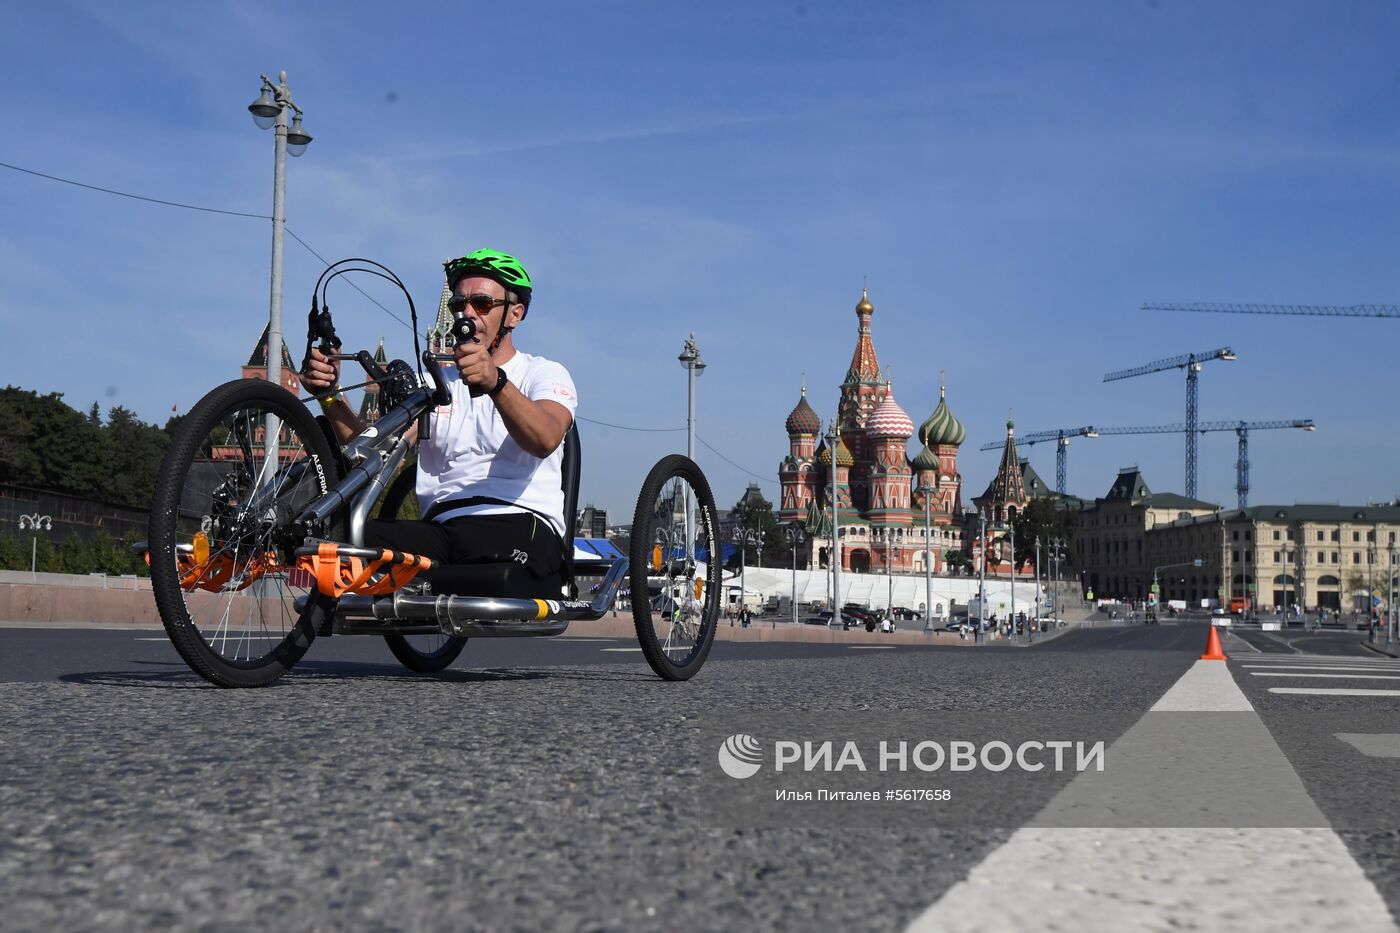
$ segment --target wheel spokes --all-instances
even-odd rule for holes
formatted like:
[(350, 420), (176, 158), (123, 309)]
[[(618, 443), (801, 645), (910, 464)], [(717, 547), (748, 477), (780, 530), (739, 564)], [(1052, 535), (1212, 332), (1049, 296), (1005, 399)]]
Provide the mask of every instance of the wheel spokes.
[[(211, 650), (231, 661), (250, 662), (273, 651), (292, 632), (300, 615), (294, 603), (309, 594), (309, 581), (294, 581), (285, 557), (285, 535), (278, 530), (321, 492), (313, 482), (315, 474), (303, 465), (311, 453), (305, 440), (287, 420), (278, 417), (277, 469), (271, 469), (260, 433), (272, 413), (260, 405), (245, 405), (220, 419), (199, 445), (187, 469), (176, 514), (179, 529), (176, 546), (188, 545), (196, 533), (204, 532), (215, 544), (196, 578), (181, 582), (186, 610), (195, 629)], [(228, 569), (232, 571), (215, 593), (199, 589), (199, 584), (218, 580), (216, 568)]]

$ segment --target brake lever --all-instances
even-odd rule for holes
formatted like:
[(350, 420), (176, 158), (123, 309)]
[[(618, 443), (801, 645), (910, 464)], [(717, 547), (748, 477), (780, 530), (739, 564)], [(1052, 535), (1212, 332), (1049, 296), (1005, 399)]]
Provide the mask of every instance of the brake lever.
[(336, 333), (331, 314), (328, 305), (323, 309), (318, 310), (314, 295), (312, 305), (308, 315), (308, 326), (306, 348), (302, 363), (301, 371), (306, 372), (309, 363), (312, 346), (319, 341), (318, 349), (325, 355), (330, 356), (342, 347), (342, 342)]

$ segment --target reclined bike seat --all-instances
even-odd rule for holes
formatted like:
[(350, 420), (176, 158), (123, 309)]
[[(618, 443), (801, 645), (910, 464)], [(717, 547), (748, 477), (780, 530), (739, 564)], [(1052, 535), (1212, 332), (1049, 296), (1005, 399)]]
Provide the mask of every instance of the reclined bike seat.
[(421, 574), (419, 578), (428, 581), (434, 594), (520, 598), (559, 599), (565, 595), (564, 587), (569, 587), (568, 597), (576, 595), (573, 585), (573, 557), (581, 458), (580, 443), (576, 425), (572, 424), (565, 436), (561, 471), (566, 531), (563, 541), (563, 564), (558, 575), (541, 579), (516, 561), (469, 564), (441, 564)]

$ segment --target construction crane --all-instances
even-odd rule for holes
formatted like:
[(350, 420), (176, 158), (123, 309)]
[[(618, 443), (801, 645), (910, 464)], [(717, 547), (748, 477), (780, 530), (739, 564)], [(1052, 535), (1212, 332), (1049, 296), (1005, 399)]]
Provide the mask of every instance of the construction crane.
[[(1236, 484), (1238, 508), (1243, 509), (1248, 506), (1249, 476), (1248, 437), (1250, 430), (1299, 429), (1311, 432), (1316, 430), (1312, 418), (1289, 420), (1259, 421), (1214, 421), (1198, 423), (1194, 429), (1195, 434), (1222, 431), (1235, 431), (1238, 439), (1237, 480)], [(1184, 433), (1190, 430), (1184, 422), (1158, 426), (1112, 427), (1095, 429), (1098, 435), (1131, 435), (1173, 433)], [(1189, 492), (1188, 498), (1196, 498), (1195, 492)]]
[(1347, 306), (1237, 303), (1149, 303), (1141, 305), (1142, 311), (1171, 311), (1205, 313), (1346, 317), (1400, 318), (1400, 306), (1369, 304)]
[[(1031, 433), (1014, 439), (1016, 444), (1030, 446), (1041, 442), (1053, 440), (1057, 442), (1056, 463), (1056, 491), (1063, 496), (1066, 492), (1067, 478), (1067, 449), (1071, 438), (1080, 436), (1093, 438), (1099, 436), (1092, 426), (1084, 426), (1077, 428), (1055, 429)], [(980, 449), (984, 451), (1003, 448), (1005, 441), (984, 444)]]
[(1190, 498), (1197, 498), (1197, 445), (1198, 375), (1204, 362), (1215, 360), (1235, 361), (1238, 357), (1228, 346), (1208, 351), (1186, 354), (1153, 362), (1134, 368), (1107, 373), (1103, 378), (1104, 383), (1176, 368), (1185, 368), (1187, 378), (1186, 395), (1186, 421), (1184, 427), (1186, 441), (1185, 464), (1185, 479), (1186, 495)]

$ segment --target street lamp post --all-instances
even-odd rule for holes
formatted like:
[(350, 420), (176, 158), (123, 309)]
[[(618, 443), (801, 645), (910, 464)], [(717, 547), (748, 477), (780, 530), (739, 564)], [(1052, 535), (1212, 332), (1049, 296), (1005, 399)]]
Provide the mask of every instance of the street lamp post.
[(1396, 549), (1394, 539), (1388, 543), (1387, 592), (1386, 600), (1387, 612), (1386, 642), (1388, 647), (1393, 644), (1394, 638), (1395, 615), (1394, 611), (1395, 591), (1395, 574), (1396, 570), (1395, 557)]
[(681, 364), (688, 372), (687, 454), (688, 459), (694, 460), (695, 428), (695, 379), (702, 374), (707, 365), (701, 360), (695, 338), (692, 332), (686, 339), (682, 353), (677, 357)]
[(741, 559), (740, 610), (746, 606), (746, 550), (750, 545), (760, 549), (764, 540), (761, 530), (736, 526), (733, 533), (733, 540), (739, 546)]
[(917, 491), (924, 497), (925, 525), (925, 559), (926, 583), (925, 618), (924, 628), (926, 632), (932, 630), (932, 614), (933, 608), (931, 582), (931, 571), (933, 559), (931, 532), (931, 498), (935, 491), (934, 487), (927, 484), (919, 485)]
[[(303, 112), (293, 101), (286, 79), (286, 71), (281, 71), (276, 85), (266, 75), (260, 75), (262, 86), (259, 98), (247, 107), (259, 129), (275, 128), (274, 197), (272, 220), (273, 231), (268, 343), (267, 348), (267, 380), (281, 386), (281, 350), (283, 345), (281, 323), (283, 252), (285, 221), (285, 173), (287, 156), (300, 157), (313, 138), (302, 127)], [(268, 415), (264, 442), (267, 453), (268, 469), (275, 470), (279, 421), (274, 415)], [(289, 128), (288, 114), (294, 114)]]
[(885, 579), (891, 582), (886, 588), (885, 603), (885, 611), (895, 608), (895, 585), (889, 575), (889, 553), (895, 539), (895, 530), (887, 525), (879, 525), (879, 527), (871, 529), (871, 538), (885, 549)]
[(981, 558), (979, 564), (979, 608), (977, 637), (981, 639), (985, 620), (985, 609), (986, 593), (985, 588), (987, 553), (986, 526), (986, 512), (984, 508), (979, 510), (980, 529), (979, 536), (979, 546)]
[[(700, 356), (693, 332), (688, 335), (678, 360), (688, 373), (687, 442), (687, 458), (694, 462), (695, 454), (695, 379), (702, 374), (706, 366)], [(685, 489), (685, 523), (687, 542), (693, 542), (692, 525), (692, 515), (689, 484)]]
[(1065, 543), (1062, 537), (1054, 536), (1050, 542), (1052, 548), (1051, 559), (1052, 557), (1053, 587), (1054, 597), (1052, 605), (1054, 610), (1055, 628), (1060, 628), (1060, 607), (1061, 597), (1060, 564), (1062, 549)]
[(1375, 637), (1373, 618), (1376, 614), (1375, 609), (1376, 599), (1374, 585), (1374, 566), (1377, 553), (1374, 540), (1374, 531), (1371, 531), (1372, 540), (1368, 547), (1368, 589), (1366, 602), (1368, 639), (1373, 642)]
[(37, 536), (40, 531), (48, 532), (52, 530), (52, 521), (50, 515), (42, 515), (37, 512), (33, 514), (23, 514), (19, 516), (19, 526), (20, 530), (30, 529), (32, 533), (31, 550), (31, 575), (35, 576), (37, 565)]
[[(801, 525), (796, 522), (791, 522), (784, 529), (784, 537), (792, 550), (792, 596), (791, 600), (792, 622), (797, 625), (798, 619), (796, 592), (797, 553), (798, 549), (805, 541), (805, 533)], [(774, 628), (777, 623), (774, 619)]]
[(1017, 561), (1015, 543), (1015, 524), (1014, 517), (1010, 524), (1011, 575), (1011, 604), (1009, 633), (1014, 634), (1016, 622), (1016, 567)]
[(838, 461), (837, 448), (840, 438), (837, 426), (838, 420), (833, 418), (827, 438), (831, 464), (831, 477), (830, 494), (832, 509), (832, 525), (831, 530), (832, 542), (831, 553), (832, 575), (832, 625), (841, 622), (840, 572), (841, 559), (839, 529), (839, 510), (837, 476)]
[(1033, 625), (1039, 625), (1039, 621), (1041, 612), (1040, 541), (1038, 533), (1035, 538), (1035, 585), (1034, 614)]

